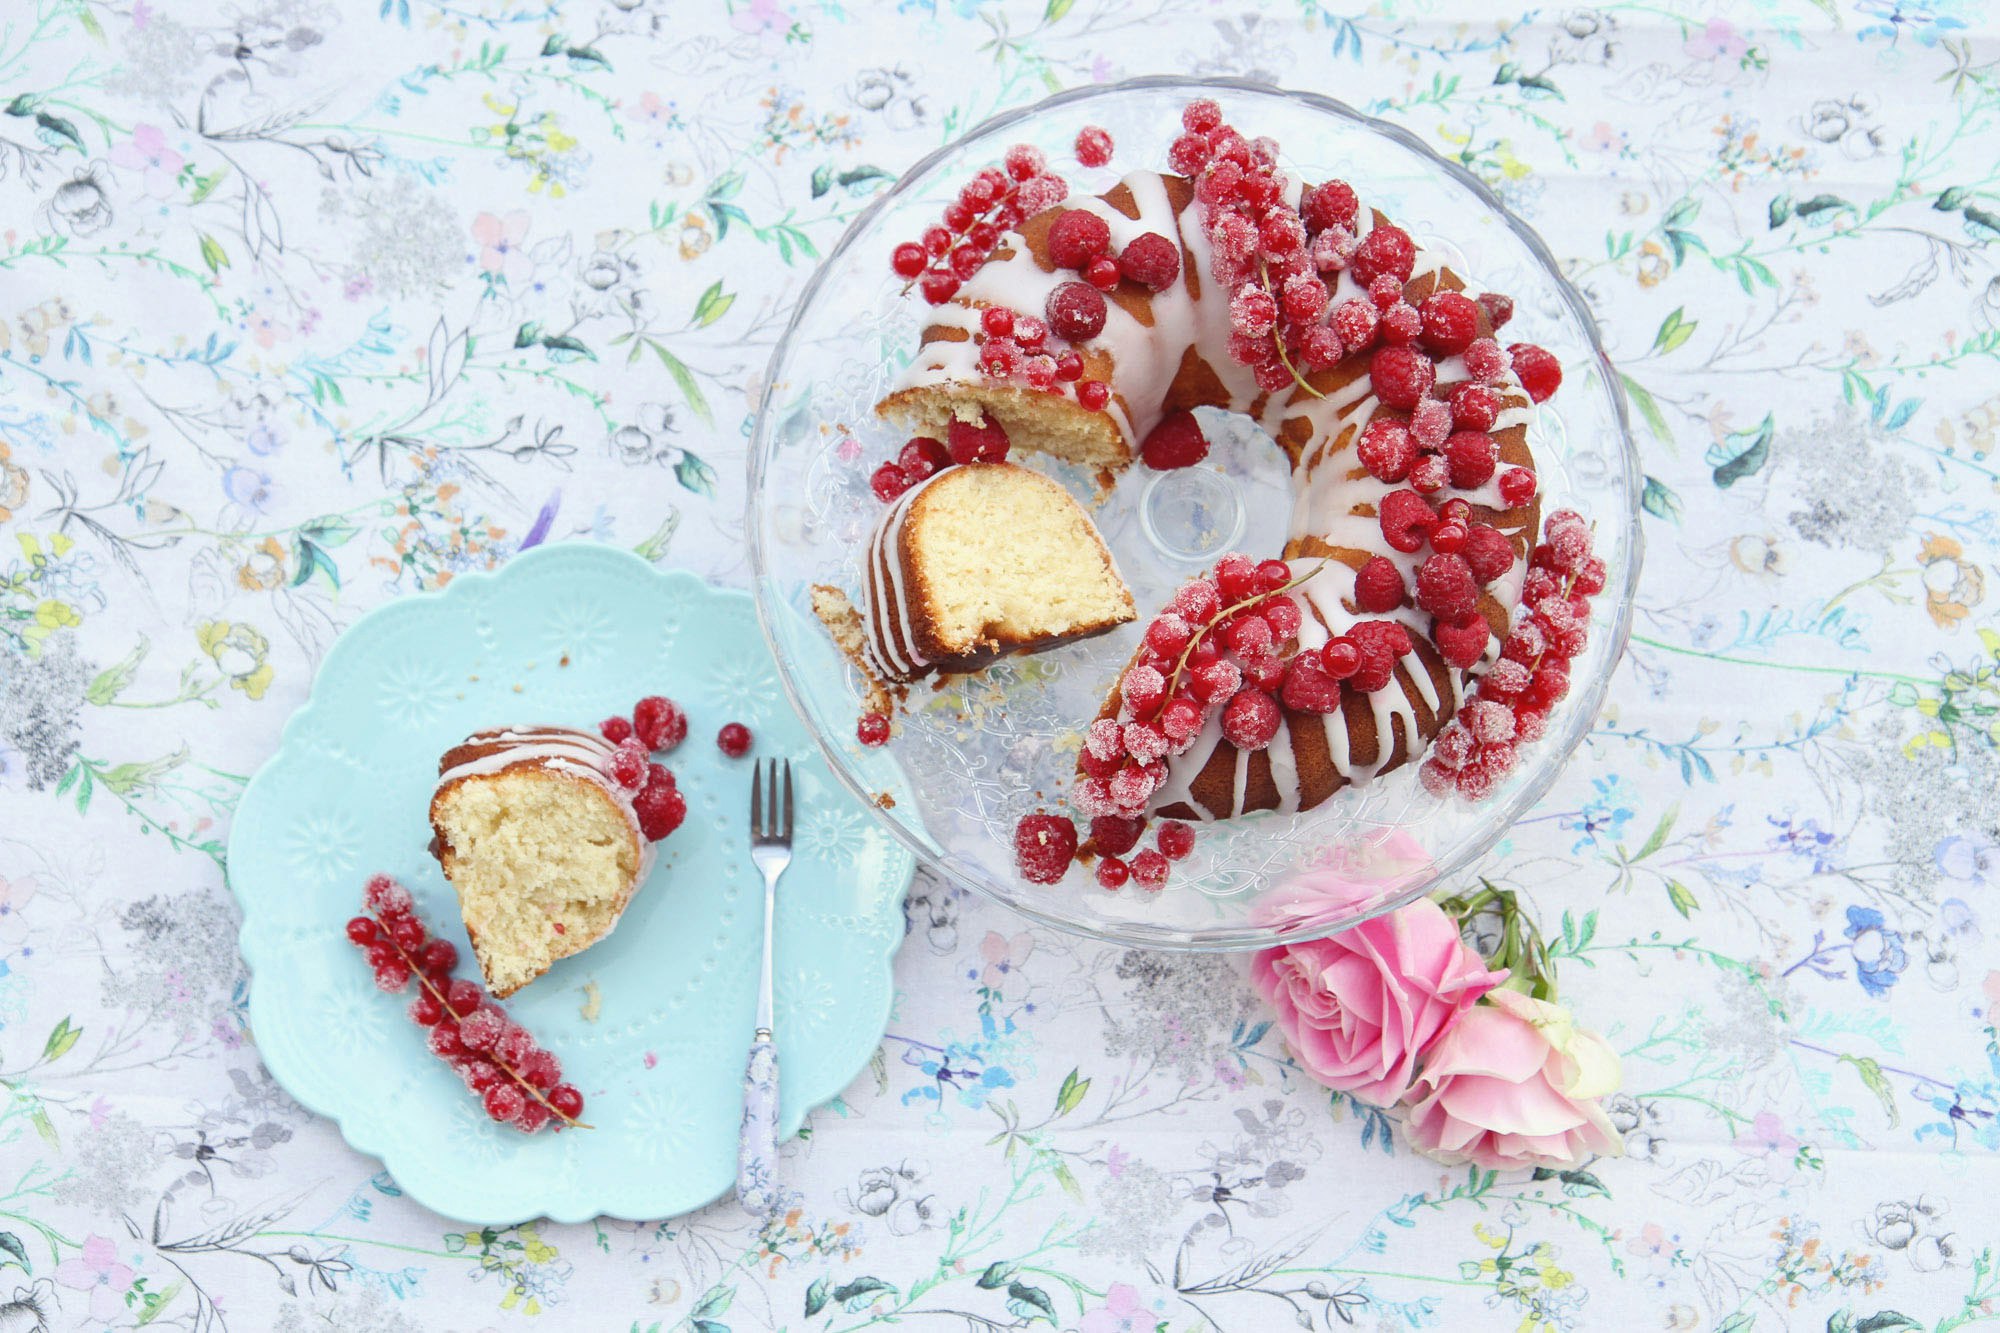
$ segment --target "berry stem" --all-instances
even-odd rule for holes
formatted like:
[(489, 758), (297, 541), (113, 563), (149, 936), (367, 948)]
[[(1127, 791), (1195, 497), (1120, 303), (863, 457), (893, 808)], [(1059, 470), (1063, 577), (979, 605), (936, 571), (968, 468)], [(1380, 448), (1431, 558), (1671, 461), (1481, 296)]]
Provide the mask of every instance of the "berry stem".
[[(369, 916), (377, 923), (379, 940), (390, 943), (421, 986), (443, 1007), (446, 1018), (440, 1020), (458, 1024), (459, 1017), (446, 1001), (445, 994), (421, 967), (417, 959), (395, 941), (383, 919), (371, 910)], [(553, 1117), (569, 1128), (590, 1129), (595, 1127), (566, 1115), (551, 1104), (541, 1091), (525, 1080), (494, 1050), (481, 1055), (518, 1085), (523, 1094), (542, 1104)]]
[[(1009, 181), (1009, 188), (996, 194), (993, 201), (971, 219), (964, 230), (951, 232), (955, 239), (962, 239), (968, 236), (971, 228), (985, 222), (1007, 204), (1012, 196), (1018, 194), (1019, 182)], [(948, 272), (950, 249), (943, 256), (930, 256), (925, 270), (916, 277), (907, 279), (898, 295), (905, 296), (920, 283), (924, 275), (934, 270), (943, 262)]]
[(1217, 626), (1223, 623), (1234, 613), (1271, 598), (1287, 594), (1322, 572), (1332, 557), (1322, 557), (1310, 572), (1292, 579), (1277, 589), (1253, 595), (1221, 608), (1213, 617), (1202, 625), (1193, 629), (1188, 642), (1177, 659), (1172, 673), (1168, 678), (1163, 698), (1173, 698), (1177, 692), (1176, 687), (1197, 644)]

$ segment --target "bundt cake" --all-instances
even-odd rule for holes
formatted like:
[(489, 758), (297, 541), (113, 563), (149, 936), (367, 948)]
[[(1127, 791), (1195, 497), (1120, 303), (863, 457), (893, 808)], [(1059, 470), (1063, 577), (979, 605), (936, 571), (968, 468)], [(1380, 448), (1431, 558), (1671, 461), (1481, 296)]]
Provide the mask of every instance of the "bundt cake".
[(596, 734), (558, 726), (478, 731), (443, 754), (430, 810), (433, 853), (457, 894), (469, 939), (490, 993), (505, 999), (558, 961), (606, 937), (651, 869), (654, 851), (634, 807), (634, 787), (621, 784), (613, 769), (620, 749)]
[(930, 673), (974, 671), (1009, 653), (1041, 650), (1106, 632), (1135, 618), (1137, 610), (1089, 516), (1061, 485), (1031, 470), (1007, 462), (975, 462), (941, 470), (899, 496), (883, 515), (870, 538), (865, 574), (865, 615), (846, 609), (844, 594), (827, 586), (815, 590), (821, 612), (851, 654), (879, 681), (902, 684)]
[[(1220, 819), (1255, 810), (1308, 810), (1340, 790), (1422, 757), (1496, 662), (1513, 661), (1503, 678), (1518, 696), (1555, 640), (1581, 645), (1582, 598), (1603, 585), (1582, 521), (1565, 513), (1562, 543), (1543, 543), (1540, 487), (1526, 437), (1535, 406), (1558, 387), (1561, 368), (1543, 348), (1495, 340), (1513, 305), (1499, 294), (1467, 295), (1462, 278), (1339, 179), (1307, 188), (1277, 167), (1277, 145), (1232, 130), (1213, 101), (1188, 105), (1165, 171), (1133, 171), (1101, 195), (1071, 202), (1037, 150), (1021, 145), (973, 180), (921, 240), (898, 247), (891, 263), (933, 306), (913, 359), (876, 410), (917, 437), (873, 478), (883, 499), (944, 463), (1032, 450), (1115, 474), (1139, 459), (1158, 469), (1192, 464), (1207, 452), (1193, 408), (1245, 413), (1280, 447), (1291, 467), (1294, 499), (1289, 529), (1263, 562), (1235, 555), (1184, 589), (1151, 624), (1088, 732), (1071, 801), (1090, 817)], [(908, 581), (880, 580), (870, 565), (875, 620), (908, 623)], [(1455, 758), (1460, 765), (1512, 763), (1496, 720)], [(1535, 552), (1538, 572), (1536, 624), (1515, 623)]]

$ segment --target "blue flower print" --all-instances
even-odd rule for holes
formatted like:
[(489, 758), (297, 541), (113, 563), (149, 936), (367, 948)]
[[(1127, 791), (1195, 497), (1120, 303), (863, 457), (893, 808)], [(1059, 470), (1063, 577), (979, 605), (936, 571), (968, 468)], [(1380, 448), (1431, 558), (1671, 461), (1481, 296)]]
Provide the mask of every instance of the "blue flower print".
[(1564, 815), (1559, 822), (1561, 827), (1578, 830), (1581, 835), (1572, 848), (1573, 852), (1581, 852), (1587, 848), (1616, 842), (1634, 817), (1637, 794), (1621, 775), (1592, 780), (1597, 794), (1574, 815)]
[(1908, 959), (1902, 934), (1887, 927), (1880, 910), (1851, 905), (1847, 910), (1848, 924), (1843, 934), (1852, 942), (1851, 949), (1856, 964), (1856, 979), (1870, 995), (1879, 997), (1887, 994), (1908, 965)]
[(1864, 41), (1871, 37), (1887, 37), (1893, 46), (1906, 33), (1912, 34), (1923, 46), (1934, 47), (1940, 38), (1967, 26), (1965, 21), (1947, 12), (1958, 7), (1952, 0), (1858, 0), (1857, 12), (1882, 20), (1857, 30), (1856, 37)]
[(1771, 847), (1812, 862), (1813, 873), (1822, 874), (1838, 869), (1838, 864), (1833, 855), (1841, 841), (1839, 836), (1820, 827), (1815, 819), (1799, 821), (1789, 815), (1783, 819), (1767, 815), (1767, 822), (1780, 831), (1773, 837)]

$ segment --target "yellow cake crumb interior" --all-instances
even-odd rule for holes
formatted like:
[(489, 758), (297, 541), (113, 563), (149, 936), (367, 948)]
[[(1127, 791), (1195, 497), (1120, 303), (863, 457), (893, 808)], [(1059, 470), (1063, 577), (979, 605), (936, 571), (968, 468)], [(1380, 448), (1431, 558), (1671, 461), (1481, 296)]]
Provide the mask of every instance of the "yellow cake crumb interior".
[(969, 647), (995, 632), (1010, 639), (1057, 635), (1131, 617), (1131, 601), (1083, 513), (1055, 483), (1018, 468), (976, 465), (951, 470), (922, 499), (938, 506), (935, 518), (926, 509), (914, 515), (913, 546), (919, 552), (935, 631), (946, 645)]
[(460, 782), (444, 793), (433, 816), (451, 846), (451, 878), (489, 990), (502, 995), (536, 977), (553, 962), (601, 938), (614, 925), (637, 867), (637, 852), (630, 826), (609, 795), (586, 782), (547, 772), (516, 771)]
[(953, 417), (977, 424), (984, 416), (1007, 432), (1011, 448), (1047, 454), (1087, 466), (1119, 468), (1131, 460), (1115, 426), (1101, 414), (1080, 409), (1074, 401), (1062, 395), (1024, 391), (1003, 386), (981, 387), (953, 385), (916, 390), (900, 401), (892, 396), (884, 410), (913, 433), (944, 440)]

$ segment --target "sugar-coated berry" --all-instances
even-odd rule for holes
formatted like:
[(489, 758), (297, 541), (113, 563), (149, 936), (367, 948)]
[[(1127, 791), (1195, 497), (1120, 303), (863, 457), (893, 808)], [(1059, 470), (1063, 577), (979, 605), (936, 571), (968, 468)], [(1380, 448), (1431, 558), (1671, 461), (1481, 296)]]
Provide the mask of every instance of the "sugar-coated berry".
[(1039, 175), (1046, 163), (1045, 157), (1039, 149), (1027, 144), (1016, 144), (1007, 149), (1003, 159), (1006, 174), (1016, 181), (1025, 181)]
[(1259, 228), (1260, 253), (1269, 258), (1281, 257), (1301, 251), (1306, 243), (1305, 229), (1296, 215), (1285, 211), (1274, 210), (1266, 215)]
[(1466, 490), (1478, 489), (1491, 479), (1498, 464), (1498, 446), (1491, 436), (1481, 431), (1462, 430), (1453, 433), (1445, 443), (1443, 454), (1448, 466), (1451, 485)]
[(1529, 468), (1513, 467), (1501, 472), (1498, 484), (1501, 500), (1511, 507), (1519, 507), (1527, 504), (1534, 498), (1538, 485), (1536, 474)]
[(1346, 349), (1338, 332), (1329, 325), (1319, 324), (1311, 327), (1300, 337), (1297, 358), (1309, 370), (1327, 369), (1337, 364), (1345, 354)]
[(1358, 281), (1368, 285), (1378, 276), (1391, 276), (1400, 284), (1408, 281), (1414, 268), (1415, 246), (1408, 233), (1391, 224), (1374, 226), (1362, 239), (1352, 262), (1352, 268)]
[(598, 724), (599, 733), (609, 742), (616, 745), (633, 736), (634, 730), (629, 718), (622, 716), (613, 716), (605, 719)]
[(649, 751), (669, 751), (686, 739), (688, 722), (685, 712), (671, 700), (662, 696), (655, 695), (643, 698), (634, 705), (633, 721), (635, 733)]
[(906, 442), (897, 456), (897, 464), (913, 482), (925, 479), (953, 463), (944, 442), (931, 437), (917, 436)]
[(1078, 840), (1074, 824), (1068, 817), (1038, 812), (1022, 818), (1017, 825), (1015, 837), (1016, 862), (1022, 876), (1033, 883), (1054, 884), (1062, 878), (1077, 850)]
[(1045, 312), (1050, 327), (1055, 334), (1072, 343), (1083, 343), (1101, 332), (1106, 321), (1107, 307), (1103, 294), (1086, 282), (1066, 281), (1056, 286), (1047, 297)]
[(411, 972), (408, 966), (399, 958), (391, 958), (374, 969), (375, 979), (378, 988), (386, 992), (393, 993), (401, 991), (410, 980)]
[(376, 923), (372, 918), (365, 916), (356, 916), (347, 922), (345, 928), (346, 937), (352, 942), (364, 947), (374, 944), (379, 936)]
[(580, 1091), (570, 1084), (563, 1083), (551, 1088), (546, 1095), (546, 1100), (553, 1111), (567, 1120), (576, 1120), (582, 1113), (584, 1101)]
[(1455, 770), (1462, 767), (1471, 759), (1476, 748), (1476, 743), (1470, 732), (1455, 719), (1439, 733), (1432, 746), (1432, 755), (1441, 765)]
[(1173, 284), (1180, 276), (1181, 254), (1179, 245), (1157, 232), (1146, 232), (1130, 241), (1118, 256), (1119, 269), (1125, 278), (1155, 291), (1163, 290)]
[(544, 1103), (532, 1098), (524, 1099), (519, 1110), (510, 1122), (516, 1129), (526, 1133), (535, 1133), (551, 1120), (551, 1113)]
[(1195, 133), (1186, 133), (1177, 137), (1169, 148), (1168, 161), (1171, 170), (1183, 176), (1195, 176), (1205, 167), (1211, 157), (1211, 150), (1205, 137)]
[(1169, 742), (1172, 752), (1177, 753), (1198, 734), (1203, 721), (1203, 711), (1197, 703), (1190, 699), (1177, 697), (1169, 700), (1163, 705), (1159, 717), (1159, 726)]
[(510, 1082), (495, 1083), (484, 1092), (483, 1105), (488, 1115), (497, 1122), (508, 1122), (521, 1112), (525, 1099), (517, 1086)]
[(1489, 525), (1481, 524), (1470, 526), (1461, 552), (1477, 581), (1484, 586), (1501, 577), (1511, 568), (1514, 561), (1514, 551), (1512, 545), (1503, 533)]
[(1110, 162), (1114, 149), (1113, 139), (1109, 132), (1101, 127), (1093, 125), (1086, 127), (1078, 133), (1074, 146), (1075, 156), (1080, 165), (1090, 168), (1102, 167)]
[(751, 730), (745, 725), (739, 722), (732, 721), (723, 725), (718, 731), (716, 742), (719, 749), (727, 756), (738, 759), (750, 750), (753, 738)]
[(1254, 612), (1247, 612), (1232, 618), (1224, 636), (1229, 651), (1241, 658), (1270, 649), (1274, 642), (1274, 633), (1268, 621)]
[(1011, 445), (1005, 428), (983, 416), (978, 424), (954, 418), (947, 425), (947, 451), (954, 464), (965, 465), (981, 462), (1000, 462), (1006, 459)]
[(1409, 481), (1412, 488), (1423, 494), (1433, 494), (1443, 489), (1449, 480), (1449, 467), (1445, 459), (1438, 455), (1425, 455), (1412, 465)]
[(1442, 448), (1451, 433), (1452, 417), (1450, 407), (1442, 400), (1432, 397), (1427, 397), (1420, 400), (1410, 414), (1409, 423), (1410, 434), (1419, 449), (1425, 452), (1435, 452)]
[(414, 910), (414, 902), (408, 890), (389, 876), (382, 874), (376, 874), (370, 878), (364, 891), (364, 905), (379, 917), (388, 919), (409, 914)]
[(1126, 753), (1138, 764), (1150, 764), (1164, 757), (1169, 751), (1169, 743), (1162, 728), (1155, 722), (1134, 721), (1125, 725), (1122, 732), (1122, 740)]
[(927, 266), (929, 257), (922, 245), (912, 242), (906, 242), (896, 246), (892, 253), (892, 269), (899, 276), (906, 279), (913, 279), (919, 276)]
[(1269, 627), (1275, 641), (1281, 643), (1296, 635), (1303, 623), (1303, 615), (1296, 601), (1288, 597), (1274, 597), (1258, 607), (1258, 613)]
[(1156, 833), (1156, 842), (1162, 854), (1171, 860), (1183, 860), (1194, 849), (1195, 833), (1191, 826), (1179, 820), (1163, 820)]
[(1107, 855), (1100, 859), (1095, 871), (1095, 877), (1098, 884), (1106, 890), (1115, 891), (1125, 885), (1131, 876), (1128, 865), (1116, 855)]
[(1478, 308), (1472, 300), (1457, 291), (1439, 290), (1424, 298), (1420, 308), (1422, 342), (1437, 356), (1451, 356), (1463, 352), (1478, 335)]
[(889, 718), (885, 714), (878, 712), (869, 712), (861, 717), (857, 724), (857, 738), (863, 746), (878, 747), (887, 743), (891, 730)]
[(1289, 564), (1281, 559), (1271, 558), (1259, 562), (1256, 567), (1258, 590), (1268, 594), (1275, 594), (1291, 582), (1293, 572)]
[(387, 923), (389, 937), (400, 950), (406, 953), (419, 949), (426, 940), (426, 933), (423, 926), (411, 916), (399, 916), (392, 919)]
[(1507, 355), (1493, 338), (1481, 338), (1476, 340), (1464, 351), (1463, 358), (1468, 372), (1475, 381), (1486, 384), (1494, 383), (1505, 373), (1508, 364)]
[(1222, 126), (1222, 113), (1218, 104), (1211, 99), (1200, 99), (1189, 102), (1183, 109), (1181, 119), (1182, 127), (1192, 133), (1206, 134)]
[(451, 982), (445, 992), (445, 1002), (455, 1016), (462, 1018), (479, 1008), (483, 999), (480, 987), (474, 982), (462, 978)]
[(1143, 638), (1148, 648), (1167, 658), (1177, 657), (1186, 646), (1192, 631), (1185, 618), (1173, 611), (1167, 611), (1158, 616), (1148, 625)]
[(1256, 595), (1259, 590), (1256, 562), (1246, 554), (1239, 552), (1229, 552), (1217, 561), (1215, 577), (1222, 602), (1232, 605)]
[(1081, 380), (1076, 387), (1076, 393), (1079, 404), (1090, 411), (1102, 411), (1110, 402), (1111, 392), (1109, 385), (1101, 381), (1093, 380)]
[(1344, 680), (1352, 677), (1361, 667), (1362, 655), (1359, 647), (1350, 636), (1337, 636), (1322, 647), (1318, 655), (1321, 668), (1328, 676), (1336, 680)]
[(460, 1018), (459, 1027), (460, 1041), (466, 1050), (481, 1054), (491, 1051), (508, 1027), (507, 1018), (498, 1010), (486, 1004)]
[(1432, 637), (1441, 654), (1449, 665), (1462, 670), (1469, 669), (1478, 663), (1484, 655), (1490, 636), (1490, 628), (1484, 619), (1475, 614), (1456, 622), (1439, 621), (1433, 626)]
[(1230, 324), (1233, 331), (1251, 338), (1260, 338), (1270, 333), (1278, 317), (1278, 306), (1271, 294), (1255, 281), (1246, 281), (1237, 288), (1229, 302)]
[(1212, 706), (1231, 698), (1241, 685), (1242, 673), (1237, 664), (1224, 660), (1216, 660), (1190, 669), (1187, 676), (1189, 692), (1202, 704)]
[(1022, 183), (1018, 196), (1018, 205), (1021, 216), (1032, 216), (1060, 202), (1068, 193), (1067, 183), (1059, 176), (1039, 175)]
[(985, 261), (986, 255), (976, 247), (968, 243), (954, 248), (948, 259), (949, 269), (953, 276), (962, 281), (971, 277), (978, 271)]
[(642, 783), (642, 789), (659, 786), (669, 790), (677, 786), (676, 780), (672, 772), (663, 765), (656, 762), (647, 764), (645, 776)]
[(943, 226), (933, 226), (926, 229), (921, 236), (922, 244), (928, 255), (935, 257), (943, 257), (950, 250), (952, 242), (952, 232)]
[(1395, 550), (1406, 553), (1413, 553), (1421, 549), (1438, 520), (1438, 516), (1429, 503), (1413, 490), (1399, 489), (1384, 496), (1379, 504), (1378, 514), (1385, 541)]
[(1280, 307), (1286, 319), (1296, 324), (1308, 324), (1315, 320), (1328, 305), (1329, 293), (1326, 284), (1315, 277), (1307, 275), (1296, 275), (1285, 280), (1280, 294)]
[(1391, 346), (1376, 351), (1371, 361), (1369, 372), (1372, 388), (1384, 405), (1408, 411), (1428, 394), (1435, 381), (1435, 365), (1428, 356), (1412, 348)]
[(1560, 364), (1556, 357), (1545, 349), (1533, 344), (1517, 343), (1508, 348), (1514, 373), (1533, 402), (1540, 403), (1546, 400), (1559, 388), (1562, 377)]
[(457, 949), (450, 941), (442, 939), (431, 939), (423, 945), (417, 956), (418, 965), (426, 973), (432, 975), (448, 975), (457, 965), (459, 958)]
[(365, 957), (370, 968), (378, 970), (387, 964), (401, 960), (401, 953), (386, 939), (366, 947)]
[(467, 1054), (460, 1040), (457, 1022), (446, 1019), (431, 1027), (427, 1042), (432, 1053), (442, 1059), (449, 1060)]
[(1607, 580), (1607, 570), (1603, 559), (1593, 556), (1581, 562), (1575, 569), (1573, 587), (1575, 592), (1586, 597), (1594, 596), (1603, 591)]
[(1521, 707), (1515, 710), (1516, 734), (1516, 742), (1526, 743), (1538, 740), (1546, 733), (1547, 710)]
[(1148, 717), (1163, 702), (1165, 691), (1165, 679), (1157, 669), (1142, 663), (1127, 670), (1122, 686), (1122, 696), (1126, 707), (1137, 717)]
[(1514, 304), (1511, 298), (1501, 293), (1481, 293), (1474, 301), (1486, 315), (1491, 328), (1496, 331), (1509, 322), (1513, 316)]
[(525, 1082), (538, 1089), (548, 1089), (561, 1079), (560, 1061), (550, 1051), (534, 1047), (519, 1061), (517, 1071)]
[(1478, 586), (1466, 561), (1457, 554), (1436, 553), (1430, 556), (1419, 566), (1415, 583), (1415, 602), (1418, 607), (1443, 621), (1456, 622), (1474, 613), (1478, 599)]
[(1239, 750), (1253, 751), (1267, 748), (1275, 736), (1281, 720), (1281, 713), (1276, 700), (1262, 689), (1247, 685), (1238, 691), (1223, 709), (1221, 725), (1223, 736)]
[(1328, 714), (1340, 709), (1342, 701), (1342, 688), (1339, 680), (1326, 672), (1317, 656), (1302, 654), (1290, 662), (1283, 681), (1280, 697), (1285, 707), (1291, 711), (1314, 714)]
[(1430, 544), (1434, 550), (1443, 554), (1457, 554), (1462, 551), (1469, 537), (1469, 530), (1466, 525), (1451, 521), (1444, 521), (1431, 533)]
[(1245, 683), (1267, 691), (1275, 691), (1284, 683), (1287, 668), (1286, 660), (1280, 657), (1274, 647), (1243, 655), (1237, 659), (1242, 670)]
[(1352, 187), (1344, 181), (1334, 179), (1311, 188), (1301, 200), (1301, 214), (1308, 229), (1316, 233), (1335, 227), (1353, 230), (1358, 217), (1358, 199)]
[(953, 232), (965, 231), (972, 223), (975, 213), (973, 208), (961, 197), (943, 208), (942, 216), (945, 226)]
[(1014, 330), (1015, 317), (1013, 311), (1003, 306), (991, 306), (981, 310), (981, 329), (988, 335), (994, 337), (1010, 337)]
[(920, 280), (919, 287), (922, 295), (929, 304), (938, 305), (947, 302), (955, 295), (960, 285), (960, 280), (947, 270), (933, 269), (925, 273)]
[(629, 736), (618, 743), (606, 765), (608, 773), (619, 786), (628, 790), (636, 790), (644, 781), (649, 752), (636, 736)]
[(432, 991), (427, 988), (419, 991), (412, 1000), (408, 1010), (409, 1017), (416, 1023), (424, 1027), (431, 1027), (441, 1021), (446, 1011), (445, 1006)]
[(1369, 614), (1385, 614), (1402, 606), (1407, 598), (1407, 586), (1402, 572), (1394, 562), (1383, 556), (1376, 556), (1369, 559), (1356, 574), (1354, 595), (1357, 608)]
[(1414, 306), (1405, 301), (1398, 301), (1381, 312), (1379, 323), (1380, 340), (1389, 345), (1404, 346), (1415, 343), (1421, 332), (1421, 317)]
[(1170, 608), (1192, 626), (1202, 625), (1214, 617), (1222, 605), (1219, 589), (1212, 579), (1198, 578), (1190, 581), (1177, 590), (1170, 602)]
[(1049, 331), (1045, 321), (1035, 315), (1016, 313), (1013, 335), (1018, 344), (1026, 351), (1033, 352), (1041, 349)]
[(1110, 781), (1108, 789), (1113, 805), (1119, 812), (1136, 815), (1143, 812), (1146, 802), (1157, 789), (1164, 772), (1157, 777), (1151, 769), (1128, 765), (1117, 773)]
[(1490, 431), (1496, 424), (1500, 408), (1500, 399), (1492, 389), (1478, 383), (1466, 382), (1454, 386), (1450, 393), (1449, 408), (1452, 427), (1463, 430)]
[(1529, 685), (1522, 693), (1522, 701), (1531, 708), (1548, 709), (1565, 697), (1569, 687), (1569, 673), (1566, 665), (1560, 661), (1544, 660), (1534, 671)]
[(1061, 213), (1051, 226), (1047, 235), (1047, 246), (1050, 259), (1059, 267), (1079, 271), (1095, 259), (1108, 253), (1111, 241), (1109, 227), (1104, 219), (1085, 209), (1069, 209)]
[(685, 796), (670, 784), (654, 784), (646, 787), (633, 798), (634, 809), (643, 835), (650, 841), (659, 841), (670, 835), (685, 819), (687, 807)]
[(1121, 279), (1121, 271), (1116, 260), (1106, 254), (1092, 260), (1084, 267), (1083, 276), (1090, 285), (1098, 290), (1108, 292), (1117, 287)]
[(1120, 857), (1136, 846), (1143, 833), (1146, 822), (1144, 818), (1124, 815), (1106, 815), (1093, 818), (1089, 825), (1091, 844), (1101, 854)]
[(1373, 477), (1386, 482), (1402, 482), (1417, 457), (1418, 449), (1405, 423), (1379, 415), (1364, 428), (1356, 445), (1357, 458)]
[(1167, 858), (1156, 849), (1147, 849), (1139, 852), (1131, 859), (1130, 868), (1132, 876), (1141, 886), (1150, 890), (1157, 890), (1163, 887), (1168, 879), (1170, 868)]

